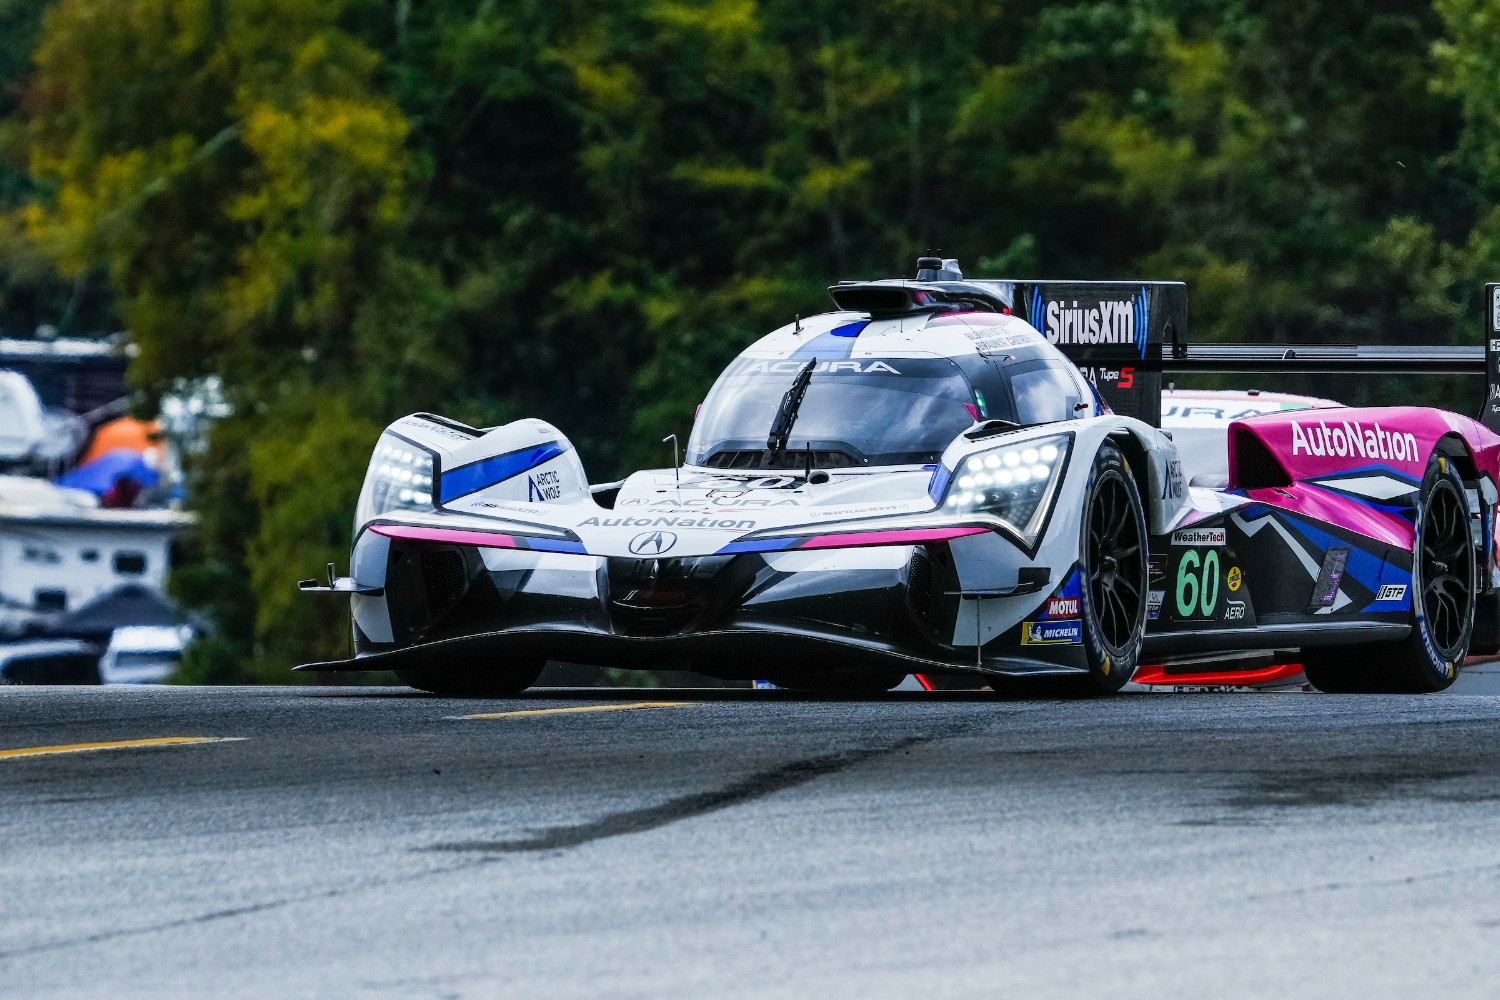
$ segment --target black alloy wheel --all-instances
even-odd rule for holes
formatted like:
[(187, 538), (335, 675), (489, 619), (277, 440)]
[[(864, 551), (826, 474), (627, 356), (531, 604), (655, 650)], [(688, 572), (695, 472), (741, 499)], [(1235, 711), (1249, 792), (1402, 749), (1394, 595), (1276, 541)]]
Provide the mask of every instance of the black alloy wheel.
[(1411, 633), (1401, 642), (1303, 650), (1303, 669), (1312, 686), (1326, 693), (1433, 693), (1450, 687), (1468, 652), (1473, 635), (1478, 585), (1478, 566), (1463, 485), (1446, 456), (1434, 455), (1421, 485), (1412, 558), (1411, 595)]
[(1147, 535), (1144, 506), (1126, 458), (1114, 445), (1105, 443), (1096, 455), (1092, 478), (1085, 497), (1080, 557), (1084, 575), (1081, 597), (1081, 631), (1089, 669), (1088, 681), (1081, 686), (1084, 693), (1115, 693), (1128, 682), (1138, 664), (1146, 623)]
[(1462, 495), (1449, 479), (1439, 480), (1425, 507), (1420, 533), (1420, 572), (1422, 609), (1429, 636), (1440, 658), (1450, 662), (1464, 657), (1472, 627), (1475, 592), (1473, 542), (1469, 527), (1470, 515)]
[(1103, 480), (1095, 495), (1088, 528), (1088, 550), (1091, 554), (1088, 583), (1105, 642), (1116, 649), (1128, 646), (1136, 631), (1144, 596), (1140, 582), (1143, 550), (1142, 541), (1136, 529), (1137, 500), (1128, 489), (1127, 482), (1116, 475)]

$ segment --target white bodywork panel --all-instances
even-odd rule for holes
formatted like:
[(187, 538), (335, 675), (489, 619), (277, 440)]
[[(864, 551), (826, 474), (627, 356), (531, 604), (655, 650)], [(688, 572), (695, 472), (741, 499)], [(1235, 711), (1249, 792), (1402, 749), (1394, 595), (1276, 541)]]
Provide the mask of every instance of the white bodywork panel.
[(1227, 432), (1231, 422), (1263, 414), (1305, 409), (1338, 407), (1342, 404), (1326, 399), (1252, 390), (1240, 391), (1179, 390), (1163, 391), (1162, 406), (1162, 429), (1170, 433), (1178, 448), (1185, 478), (1190, 485), (1221, 488), (1228, 484)]

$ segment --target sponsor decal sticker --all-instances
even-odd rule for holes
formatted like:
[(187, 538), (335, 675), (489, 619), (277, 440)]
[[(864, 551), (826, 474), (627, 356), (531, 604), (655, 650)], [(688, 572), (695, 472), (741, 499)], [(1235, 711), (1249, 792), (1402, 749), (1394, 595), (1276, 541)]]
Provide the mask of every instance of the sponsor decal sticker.
[(1232, 592), (1236, 592), (1241, 588), (1243, 577), (1242, 572), (1238, 565), (1230, 568), (1227, 574), (1226, 581), (1228, 589)]
[(1080, 600), (1075, 597), (1049, 599), (1046, 614), (1048, 618), (1077, 618), (1080, 613)]
[(1174, 460), (1168, 462), (1161, 495), (1159, 499), (1163, 500), (1174, 499), (1180, 499), (1183, 495), (1183, 475), (1180, 461)]
[(1144, 356), (1150, 296), (1149, 290), (1143, 286), (1137, 295), (1127, 299), (1080, 304), (1077, 300), (1048, 302), (1042, 307), (1038, 288), (1033, 293), (1033, 313), (1042, 312), (1032, 321), (1041, 320), (1039, 327), (1049, 342), (1058, 345), (1082, 345), (1111, 344), (1128, 345), (1139, 348)]
[(711, 495), (704, 497), (682, 499), (666, 498), (652, 500), (645, 498), (632, 498), (624, 505), (660, 508), (697, 510), (706, 509), (754, 508), (759, 509), (783, 506), (799, 506), (799, 501), (792, 499), (772, 499), (761, 497), (717, 496)]
[(540, 502), (544, 503), (558, 500), (561, 494), (560, 477), (556, 471), (547, 471), (528, 477), (528, 502)]
[(1148, 591), (1147, 614), (1148, 620), (1159, 620), (1161, 608), (1165, 595), (1165, 591)]
[(1224, 617), (1226, 621), (1244, 620), (1246, 608), (1245, 601), (1229, 600), (1226, 605)]
[(1080, 369), (1087, 378), (1096, 385), (1105, 384), (1113, 384), (1115, 388), (1123, 390), (1133, 388), (1135, 368), (1131, 366), (1127, 366), (1117, 369), (1089, 366)]
[(1407, 585), (1386, 584), (1381, 586), (1377, 594), (1376, 601), (1401, 601), (1405, 599), (1407, 591)]
[(1174, 546), (1191, 546), (1195, 547), (1210, 546), (1222, 546), (1226, 544), (1227, 536), (1225, 528), (1190, 528), (1176, 531), (1171, 536), (1170, 543)]
[(634, 517), (606, 518), (591, 517), (577, 523), (577, 527), (642, 527), (709, 528), (743, 531), (754, 528), (758, 522), (751, 520), (739, 520), (686, 517)]
[[(885, 361), (829, 360), (815, 362), (813, 373), (886, 374), (899, 375), (901, 372)], [(805, 360), (787, 360), (759, 360), (750, 362), (735, 373), (739, 374), (797, 374), (805, 364)]]
[(991, 330), (965, 330), (965, 336), (972, 341), (977, 352), (981, 354), (1003, 353), (1006, 349), (1034, 344), (1039, 340), (1036, 333), (1002, 333)]
[(1349, 457), (1401, 461), (1415, 461), (1419, 455), (1416, 437), (1408, 432), (1385, 431), (1378, 422), (1368, 426), (1359, 421), (1344, 421), (1331, 424), (1321, 420), (1314, 423), (1292, 423), (1291, 428), (1291, 454), (1324, 457)]
[(1043, 621), (1022, 623), (1021, 645), (1076, 644), (1082, 642), (1082, 630), (1081, 621)]

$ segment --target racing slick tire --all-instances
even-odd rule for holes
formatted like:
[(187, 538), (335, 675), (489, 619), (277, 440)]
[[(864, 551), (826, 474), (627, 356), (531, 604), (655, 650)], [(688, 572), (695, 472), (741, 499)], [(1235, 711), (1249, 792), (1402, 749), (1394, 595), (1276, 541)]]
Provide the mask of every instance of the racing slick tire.
[(1468, 651), (1473, 636), (1478, 578), (1469, 510), (1461, 481), (1446, 456), (1433, 455), (1421, 485), (1416, 518), (1411, 589), (1411, 634), (1399, 643), (1306, 649), (1303, 656), (1304, 671), (1311, 685), (1326, 693), (1433, 693), (1451, 686)]
[(1144, 505), (1126, 458), (1116, 446), (1105, 442), (1096, 455), (1090, 482), (1084, 497), (1080, 557), (1083, 577), (1080, 606), (1082, 640), (1089, 671), (1077, 686), (1081, 694), (1112, 694), (1118, 692), (1135, 673), (1143, 644), (1147, 614), (1148, 550)]
[(439, 696), (477, 698), (502, 698), (517, 695), (535, 683), (541, 674), (545, 661), (525, 661), (503, 665), (485, 659), (454, 657), (416, 667), (393, 671), (398, 680), (411, 687)]
[(1096, 455), (1090, 481), (1084, 497), (1080, 547), (1082, 576), (1080, 615), (1081, 639), (1088, 667), (1087, 675), (1063, 677), (1010, 677), (985, 679), (992, 691), (1012, 697), (1085, 697), (1117, 693), (1132, 677), (1138, 665), (1145, 632), (1148, 555), (1144, 506), (1126, 458), (1115, 446), (1106, 442)]

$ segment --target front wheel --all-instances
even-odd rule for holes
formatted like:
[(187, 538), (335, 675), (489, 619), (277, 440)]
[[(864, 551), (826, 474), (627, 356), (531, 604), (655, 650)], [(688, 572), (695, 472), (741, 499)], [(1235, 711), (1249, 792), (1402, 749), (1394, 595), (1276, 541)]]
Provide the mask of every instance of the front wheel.
[(1108, 694), (1118, 692), (1136, 671), (1144, 637), (1147, 608), (1147, 531), (1143, 504), (1125, 456), (1114, 445), (1105, 443), (1096, 454), (1090, 482), (1084, 497), (1080, 558), (1083, 575), (1080, 606), (1081, 630), (1089, 673), (1081, 688), (1087, 694)]
[(1304, 672), (1314, 687), (1329, 693), (1433, 693), (1451, 686), (1473, 637), (1477, 586), (1477, 568), (1468, 507), (1461, 482), (1445, 456), (1432, 456), (1422, 482), (1412, 555), (1411, 600), (1412, 627), (1410, 635), (1400, 643), (1304, 650)]
[(468, 656), (457, 656), (450, 658), (436, 658), (417, 667), (393, 671), (399, 681), (407, 685), (432, 694), (451, 697), (494, 698), (510, 697), (519, 694), (537, 681), (545, 665), (545, 661), (531, 660), (502, 664), (490, 660)]

